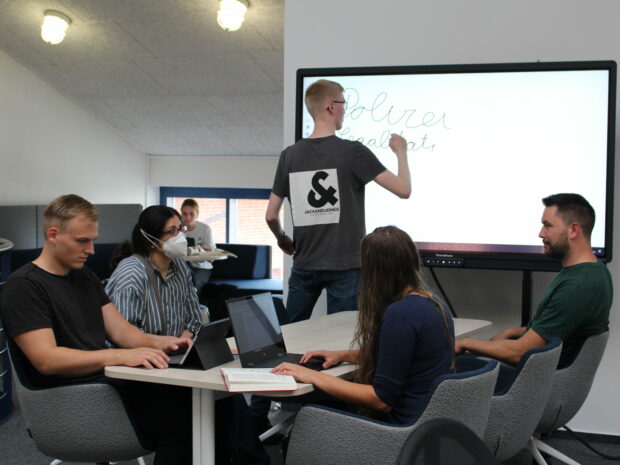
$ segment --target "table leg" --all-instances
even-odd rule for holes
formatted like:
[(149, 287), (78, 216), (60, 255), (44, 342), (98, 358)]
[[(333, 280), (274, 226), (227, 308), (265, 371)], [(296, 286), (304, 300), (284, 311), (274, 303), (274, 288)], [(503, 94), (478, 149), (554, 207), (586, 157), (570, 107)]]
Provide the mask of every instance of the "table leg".
[(193, 431), (193, 465), (215, 465), (215, 439), (214, 441), (215, 433), (214, 427), (215, 423), (214, 416), (214, 395), (213, 391), (206, 389), (192, 388), (192, 403)]

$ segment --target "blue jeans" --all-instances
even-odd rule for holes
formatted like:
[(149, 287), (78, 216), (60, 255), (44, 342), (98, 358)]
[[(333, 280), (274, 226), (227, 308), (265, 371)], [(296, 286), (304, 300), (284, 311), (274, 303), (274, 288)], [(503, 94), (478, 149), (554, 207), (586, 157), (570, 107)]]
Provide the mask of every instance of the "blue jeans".
[(289, 322), (294, 322), (309, 319), (312, 313), (315, 304), (324, 288), (327, 292), (327, 314), (348, 310), (357, 310), (357, 295), (359, 290), (360, 270), (356, 269), (342, 271), (338, 270), (303, 270), (292, 268), (290, 278), (286, 308), (289, 318)]

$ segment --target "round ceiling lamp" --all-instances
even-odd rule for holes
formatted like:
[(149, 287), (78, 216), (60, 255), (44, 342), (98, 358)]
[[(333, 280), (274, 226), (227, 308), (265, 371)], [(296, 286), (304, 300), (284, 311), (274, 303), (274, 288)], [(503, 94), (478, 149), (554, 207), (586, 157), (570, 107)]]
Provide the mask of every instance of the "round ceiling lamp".
[(217, 22), (225, 31), (235, 31), (239, 29), (244, 21), (247, 10), (249, 6), (249, 2), (246, 0), (220, 0), (220, 7), (217, 14)]
[(66, 15), (54, 10), (46, 10), (44, 13), (44, 19), (41, 28), (41, 37), (44, 42), (54, 45), (63, 41), (68, 28), (71, 23), (71, 19)]

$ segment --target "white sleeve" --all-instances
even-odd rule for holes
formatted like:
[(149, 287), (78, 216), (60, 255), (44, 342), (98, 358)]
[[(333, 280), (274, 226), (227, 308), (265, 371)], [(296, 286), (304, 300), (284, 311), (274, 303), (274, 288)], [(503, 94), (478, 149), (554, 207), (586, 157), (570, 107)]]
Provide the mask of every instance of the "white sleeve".
[(205, 224), (205, 230), (206, 228), (205, 235), (205, 239), (204, 241), (205, 243), (204, 247), (207, 248), (214, 249), (216, 248), (213, 239), (212, 231), (209, 225)]

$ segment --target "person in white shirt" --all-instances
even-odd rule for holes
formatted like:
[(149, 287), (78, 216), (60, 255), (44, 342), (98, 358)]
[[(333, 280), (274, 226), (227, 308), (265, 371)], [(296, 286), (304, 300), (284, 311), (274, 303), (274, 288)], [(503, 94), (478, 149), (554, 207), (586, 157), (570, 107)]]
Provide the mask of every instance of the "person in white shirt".
[[(182, 204), (181, 209), (182, 220), (188, 229), (185, 234), (187, 238), (193, 238), (196, 246), (199, 246), (208, 251), (215, 249), (211, 228), (206, 224), (197, 220), (199, 213), (199, 206), (196, 200), (187, 198)], [(209, 279), (212, 273), (213, 265), (209, 260), (195, 262), (190, 262), (194, 282), (199, 298), (201, 295), (202, 289)]]

